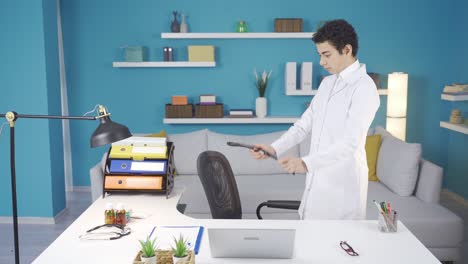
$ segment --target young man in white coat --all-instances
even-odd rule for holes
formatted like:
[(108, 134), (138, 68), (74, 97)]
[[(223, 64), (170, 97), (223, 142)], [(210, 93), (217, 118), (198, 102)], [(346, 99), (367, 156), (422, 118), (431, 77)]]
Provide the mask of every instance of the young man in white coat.
[(284, 157), (278, 161), (285, 170), (290, 173), (307, 173), (305, 188), (302, 198), (299, 213), (301, 219), (365, 219), (368, 182), (368, 171), (365, 148), (365, 143), (368, 130), (380, 105), (380, 101), (377, 89), (374, 82), (367, 74), (365, 64), (360, 64), (356, 56), (358, 49), (358, 37), (353, 27), (344, 20), (334, 20), (326, 23), (317, 31), (313, 37), (320, 60), (320, 65), (331, 74), (323, 79), (316, 94), (307, 110), (303, 113), (300, 119), (285, 133), (271, 145), (257, 144), (255, 151), (251, 151), (252, 156), (257, 159), (268, 159), (263, 150), (280, 156), (290, 148), (303, 141), (306, 137), (310, 137), (310, 151), (308, 155), (301, 157)]

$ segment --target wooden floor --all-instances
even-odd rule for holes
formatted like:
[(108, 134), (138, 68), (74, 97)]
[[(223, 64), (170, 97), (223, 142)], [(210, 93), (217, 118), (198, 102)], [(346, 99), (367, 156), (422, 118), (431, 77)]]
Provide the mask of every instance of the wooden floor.
[[(37, 225), (27, 224), (19, 226), (20, 236), (20, 257), (21, 263), (30, 263), (58, 237), (91, 203), (91, 194), (88, 192), (69, 192), (68, 209), (60, 222), (54, 225)], [(14, 263), (13, 240), (12, 224), (0, 224), (0, 264), (9, 264)], [(462, 261), (455, 264), (468, 264), (468, 207), (461, 203), (442, 193), (441, 203), (448, 208), (464, 219), (465, 223), (465, 242), (463, 248), (464, 255)]]

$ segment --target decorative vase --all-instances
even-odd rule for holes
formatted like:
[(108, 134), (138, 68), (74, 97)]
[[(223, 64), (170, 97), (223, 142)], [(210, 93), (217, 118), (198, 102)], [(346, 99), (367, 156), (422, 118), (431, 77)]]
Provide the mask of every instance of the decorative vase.
[(157, 257), (155, 254), (155, 256), (147, 258), (142, 256), (141, 257), (141, 261), (146, 264), (156, 264)]
[(189, 255), (187, 255), (184, 257), (177, 257), (173, 255), (173, 263), (176, 264), (180, 262), (188, 260)]
[(256, 100), (256, 115), (258, 118), (262, 118), (266, 117), (267, 113), (267, 101), (265, 97), (257, 97)]
[(171, 25), (171, 32), (176, 33), (180, 32), (180, 25), (177, 19), (177, 15), (178, 13), (177, 11), (173, 11), (174, 19)]
[(186, 17), (183, 13), (181, 16), (180, 32), (183, 33), (188, 33), (188, 26), (186, 22)]

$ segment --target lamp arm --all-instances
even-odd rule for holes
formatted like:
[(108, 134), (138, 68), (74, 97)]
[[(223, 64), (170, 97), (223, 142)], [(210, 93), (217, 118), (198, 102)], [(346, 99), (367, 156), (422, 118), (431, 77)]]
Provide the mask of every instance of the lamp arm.
[[(15, 117), (14, 120), (18, 119), (19, 118), (27, 118), (46, 119), (64, 119), (83, 120), (96, 120), (97, 118), (98, 117), (90, 116), (64, 116), (44, 115), (36, 115), (22, 114), (18, 114), (14, 112), (9, 112), (12, 113), (13, 113)], [(0, 116), (2, 116), (7, 117), (8, 113), (6, 114), (0, 114)]]

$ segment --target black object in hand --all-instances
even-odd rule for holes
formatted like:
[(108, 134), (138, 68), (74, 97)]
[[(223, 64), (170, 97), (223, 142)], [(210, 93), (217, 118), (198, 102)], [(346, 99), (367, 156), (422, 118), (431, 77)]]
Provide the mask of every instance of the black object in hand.
[(234, 142), (227, 142), (227, 145), (235, 147), (242, 147), (254, 150), (255, 151), (263, 151), (264, 154), (276, 160), (277, 160), (277, 156), (274, 154), (268, 152), (260, 148), (256, 148), (255, 146), (247, 144), (240, 143)]

